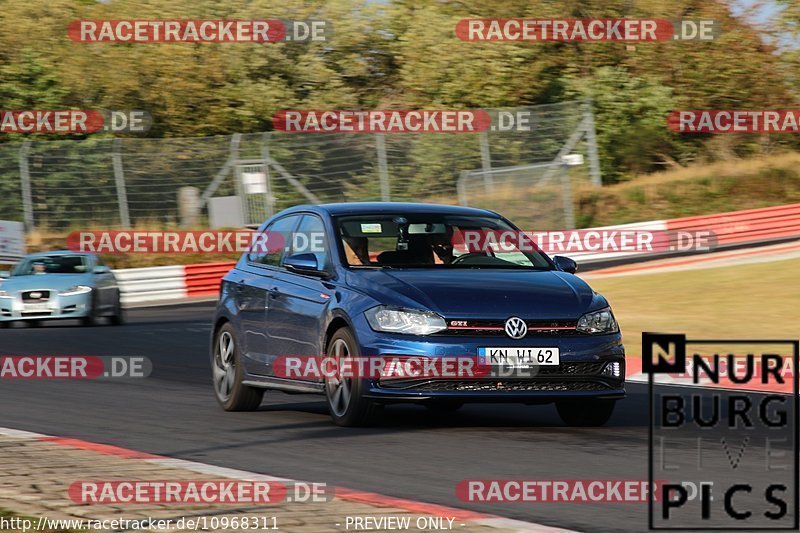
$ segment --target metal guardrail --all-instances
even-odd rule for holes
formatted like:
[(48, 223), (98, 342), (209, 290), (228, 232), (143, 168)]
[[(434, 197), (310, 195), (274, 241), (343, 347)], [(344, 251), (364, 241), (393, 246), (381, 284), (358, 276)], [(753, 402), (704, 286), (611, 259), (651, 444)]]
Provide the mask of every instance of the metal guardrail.
[(165, 266), (158, 267), (126, 269), (114, 270), (114, 274), (117, 279), (120, 289), (121, 303), (124, 305), (134, 303), (139, 303), (152, 301), (156, 302), (182, 299), (187, 297), (184, 266)]
[(185, 282), (188, 297), (211, 296), (218, 295), (222, 277), (236, 264), (233, 262), (225, 262), (223, 263), (217, 263), (190, 265), (185, 265)]
[(693, 231), (702, 229), (711, 230), (717, 235), (718, 245), (724, 246), (756, 241), (765, 242), (793, 237), (800, 236), (800, 204), (791, 204), (782, 206), (747, 210), (703, 216), (686, 217), (667, 221), (667, 230), (676, 230)]

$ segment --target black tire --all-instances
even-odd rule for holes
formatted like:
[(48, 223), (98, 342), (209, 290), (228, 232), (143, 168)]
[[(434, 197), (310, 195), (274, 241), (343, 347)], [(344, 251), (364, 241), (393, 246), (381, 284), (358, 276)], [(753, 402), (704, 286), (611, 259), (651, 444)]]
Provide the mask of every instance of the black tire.
[[(381, 405), (364, 397), (364, 379), (357, 378), (325, 379), (325, 394), (331, 416), (335, 424), (344, 427), (361, 427), (370, 425), (382, 410)], [(354, 336), (348, 328), (342, 328), (333, 333), (326, 349), (326, 357), (359, 357), (358, 346)], [(341, 350), (346, 349), (346, 354)]]
[(3, 321), (1, 322), (0, 323), (0, 328), (3, 329), (10, 328), (13, 322), (11, 321)]
[[(263, 398), (264, 389), (250, 387), (243, 384), (244, 372), (241, 356), (234, 330), (230, 324), (226, 323), (219, 330), (215, 336), (212, 352), (212, 382), (217, 401), (225, 411), (253, 411), (259, 407)], [(226, 338), (230, 343), (222, 341)]]
[(90, 327), (97, 325), (98, 318), (97, 311), (96, 292), (93, 290), (90, 304), (90, 308), (87, 315), (81, 318), (81, 323), (83, 326)]
[(593, 427), (605, 425), (611, 417), (615, 408), (616, 400), (585, 400), (563, 401), (555, 403), (559, 415), (564, 423), (569, 426), (582, 427)]
[(121, 305), (121, 300), (119, 291), (117, 291), (116, 296), (116, 302), (114, 312), (111, 316), (109, 320), (112, 325), (123, 325), (125, 321), (124, 311)]

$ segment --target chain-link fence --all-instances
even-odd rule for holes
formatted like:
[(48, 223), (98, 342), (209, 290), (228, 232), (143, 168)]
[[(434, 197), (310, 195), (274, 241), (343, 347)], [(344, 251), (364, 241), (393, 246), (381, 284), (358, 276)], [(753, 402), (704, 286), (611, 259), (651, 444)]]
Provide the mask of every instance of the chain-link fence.
[[(542, 209), (525, 210), (526, 202), (540, 204), (546, 190), (545, 183), (554, 180), (560, 184), (562, 156), (581, 152), (587, 163), (571, 170), (572, 179), (600, 185), (600, 176), (591, 110), (587, 102), (568, 102), (522, 109), (493, 110), (489, 113), (528, 111), (531, 129), (524, 131), (490, 131), (479, 133), (408, 133), (380, 134), (268, 132), (199, 138), (143, 139), (136, 138), (90, 139), (79, 141), (35, 141), (0, 146), (0, 219), (25, 221), (27, 228), (123, 227), (174, 226), (188, 223), (179, 198), (188, 197), (178, 192), (187, 187), (196, 189), (198, 217), (189, 222), (203, 225), (217, 198), (234, 198), (239, 211), (231, 220), (237, 224), (255, 224), (279, 210), (296, 204), (342, 201), (421, 201), (491, 207), (506, 212), (511, 198), (518, 207), (513, 210), (529, 215)], [(546, 205), (566, 209), (571, 199), (547, 200)], [(569, 217), (562, 211), (560, 219), (569, 224)]]
[(487, 171), (479, 171), (465, 172), (458, 183), (459, 202), (463, 205), (472, 205), (499, 212), (524, 229), (551, 230), (573, 229), (575, 225), (573, 209), (572, 182), (567, 164), (549, 162), (530, 165), (509, 167)]

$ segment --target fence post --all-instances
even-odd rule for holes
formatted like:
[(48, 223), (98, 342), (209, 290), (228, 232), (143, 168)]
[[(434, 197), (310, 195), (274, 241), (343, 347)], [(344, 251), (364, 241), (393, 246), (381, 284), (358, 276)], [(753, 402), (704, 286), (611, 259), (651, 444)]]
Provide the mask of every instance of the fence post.
[(563, 207), (565, 218), (566, 229), (570, 230), (575, 229), (575, 223), (573, 205), (573, 201), (571, 189), (571, 180), (569, 172), (569, 166), (565, 164), (560, 164), (561, 174), (563, 202)]
[(263, 167), (265, 175), (266, 185), (266, 212), (267, 218), (271, 218), (275, 212), (274, 208), (275, 200), (272, 190), (270, 167), (269, 165), (270, 155), (269, 148), (270, 132), (264, 132), (262, 136), (261, 151), (263, 162)]
[(234, 182), (234, 190), (236, 195), (239, 199), (240, 207), (240, 223), (241, 227), (247, 226), (249, 208), (247, 194), (243, 182), (241, 165), (238, 163), (239, 159), (239, 150), (241, 138), (241, 133), (234, 133), (231, 138), (229, 153), (229, 161), (232, 171)]
[(126, 186), (120, 149), (121, 139), (118, 138), (113, 140), (112, 156), (112, 160), (119, 208), (120, 222), (123, 228), (130, 228), (131, 225), (127, 195)]
[(484, 183), (484, 187), (487, 194), (494, 192), (494, 182), (491, 173), (492, 169), (491, 158), (488, 135), (486, 131), (481, 132), (479, 137), (481, 158)]
[(456, 184), (458, 200), (460, 205), (464, 206), (468, 206), (469, 204), (465, 183), (469, 176), (468, 171), (462, 170)]
[[(231, 137), (229, 152), (229, 155), (223, 166), (218, 172), (212, 180), (201, 196), (201, 208), (206, 206), (210, 197), (215, 193), (217, 189), (225, 179), (227, 176), (229, 171), (233, 168), (234, 164), (238, 157), (241, 134), (235, 132)], [(234, 178), (236, 178), (235, 173), (234, 174)]]
[(384, 134), (380, 133), (375, 134), (379, 176), (381, 196), (381, 200), (385, 202), (390, 201), (390, 185), (388, 173), (388, 169)]
[(19, 151), (19, 163), (21, 183), (21, 188), (25, 227), (28, 232), (34, 229), (34, 217), (32, 199), (32, 195), (30, 178), (28, 160), (28, 155), (30, 148), (31, 140), (25, 140), (22, 144)]
[(584, 115), (583, 119), (584, 123), (589, 162), (589, 167), (592, 184), (597, 187), (602, 187), (602, 179), (599, 159), (599, 155), (596, 138), (596, 133), (591, 98), (585, 102)]
[(179, 187), (177, 201), (180, 226), (184, 228), (192, 228), (198, 226), (200, 219), (200, 190), (196, 187), (189, 186)]

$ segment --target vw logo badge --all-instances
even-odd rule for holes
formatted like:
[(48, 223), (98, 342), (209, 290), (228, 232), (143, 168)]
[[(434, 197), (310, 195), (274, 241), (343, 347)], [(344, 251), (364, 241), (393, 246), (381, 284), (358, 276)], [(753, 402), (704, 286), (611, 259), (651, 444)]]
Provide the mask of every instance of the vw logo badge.
[(505, 323), (505, 331), (508, 336), (514, 339), (520, 339), (525, 337), (527, 333), (527, 326), (525, 322), (521, 319), (517, 317), (510, 317)]

